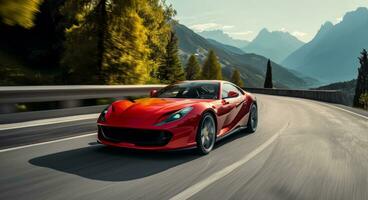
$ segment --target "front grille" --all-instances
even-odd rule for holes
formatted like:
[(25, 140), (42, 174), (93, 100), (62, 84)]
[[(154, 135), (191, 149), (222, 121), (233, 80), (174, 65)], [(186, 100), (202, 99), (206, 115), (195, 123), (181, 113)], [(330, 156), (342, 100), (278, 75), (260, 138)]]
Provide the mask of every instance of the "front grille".
[(119, 143), (124, 142), (134, 144), (138, 146), (166, 146), (172, 137), (172, 134), (166, 131), (146, 130), (135, 129), (121, 128), (107, 127), (103, 126), (99, 126), (98, 131), (99, 137), (101, 137), (105, 140), (110, 141), (108, 142)]

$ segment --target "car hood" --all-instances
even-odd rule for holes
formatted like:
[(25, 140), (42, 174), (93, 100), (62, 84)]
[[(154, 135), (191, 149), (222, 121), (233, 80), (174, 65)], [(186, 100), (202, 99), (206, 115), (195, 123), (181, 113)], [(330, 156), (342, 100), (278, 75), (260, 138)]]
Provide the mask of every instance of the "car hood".
[(192, 106), (195, 104), (205, 102), (209, 102), (213, 100), (181, 99), (146, 98), (133, 101), (125, 100), (114, 102), (111, 106), (111, 113), (109, 114), (108, 121), (113, 125), (130, 126), (138, 125), (142, 126), (155, 124), (165, 119), (172, 113), (177, 111), (186, 107)]

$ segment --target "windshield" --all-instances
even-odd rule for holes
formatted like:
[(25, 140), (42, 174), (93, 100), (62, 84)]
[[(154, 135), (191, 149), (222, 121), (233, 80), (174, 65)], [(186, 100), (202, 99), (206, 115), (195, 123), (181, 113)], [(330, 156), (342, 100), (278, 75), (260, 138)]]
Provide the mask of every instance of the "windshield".
[(219, 89), (219, 83), (197, 82), (185, 82), (181, 83), (168, 86), (158, 92), (157, 97), (162, 98), (179, 98), (200, 99), (218, 99)]

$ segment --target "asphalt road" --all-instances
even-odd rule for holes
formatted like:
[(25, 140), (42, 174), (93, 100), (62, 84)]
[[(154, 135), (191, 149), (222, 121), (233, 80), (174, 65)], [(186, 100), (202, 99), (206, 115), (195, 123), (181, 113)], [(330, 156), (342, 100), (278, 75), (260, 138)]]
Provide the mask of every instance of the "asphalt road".
[[(368, 199), (368, 119), (324, 104), (307, 100), (272, 96), (258, 95), (260, 111), (259, 129), (255, 134), (247, 135), (243, 133), (235, 134), (218, 143), (210, 155), (201, 157), (189, 151), (151, 153), (108, 148), (95, 143), (95, 135), (51, 143), (0, 153), (0, 199), (166, 199), (183, 197), (193, 199)], [(74, 130), (66, 127), (65, 132)]]

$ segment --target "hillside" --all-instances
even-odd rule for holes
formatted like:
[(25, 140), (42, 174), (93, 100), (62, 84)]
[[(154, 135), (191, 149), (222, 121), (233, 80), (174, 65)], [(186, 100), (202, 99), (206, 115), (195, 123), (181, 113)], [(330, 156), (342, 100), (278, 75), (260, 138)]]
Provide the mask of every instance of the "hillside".
[(368, 8), (360, 8), (355, 11), (347, 13), (341, 22), (335, 25), (330, 22), (325, 23), (313, 40), (302, 47), (293, 53), (281, 63), (282, 65), (291, 69), (294, 69), (304, 74), (317, 78), (324, 82), (329, 83), (344, 81), (353, 79), (357, 77), (357, 70), (359, 66), (357, 57), (359, 56), (363, 48), (368, 48)]
[(213, 45), (233, 53), (240, 54), (244, 54), (245, 52), (239, 48), (229, 45), (224, 44), (212, 39), (207, 39), (207, 41), (211, 43)]
[(271, 59), (275, 62), (280, 63), (288, 56), (292, 53), (299, 48), (305, 44), (292, 35), (287, 32), (277, 31), (271, 32), (264, 28), (251, 43), (242, 49), (244, 51), (248, 53), (253, 53), (264, 56)]
[(316, 88), (313, 89), (322, 90), (338, 90), (342, 91), (345, 95), (347, 99), (347, 103), (350, 105), (352, 105), (355, 93), (355, 92), (357, 81), (356, 79), (353, 80), (344, 82), (340, 82), (327, 85)]
[[(237, 67), (240, 71), (246, 87), (263, 87), (264, 77), (266, 70), (267, 60), (265, 57), (254, 54), (238, 54), (212, 44), (207, 40), (183, 25), (178, 24), (174, 27), (179, 39), (179, 46), (184, 63), (190, 54), (196, 54), (200, 60), (204, 60), (209, 49), (215, 50), (220, 60), (223, 67), (223, 72), (226, 78), (230, 77), (234, 66)], [(286, 69), (275, 63), (273, 63), (273, 73), (275, 85), (277, 87), (283, 88), (287, 87), (292, 88), (305, 88), (307, 84), (304, 80), (298, 77)]]

